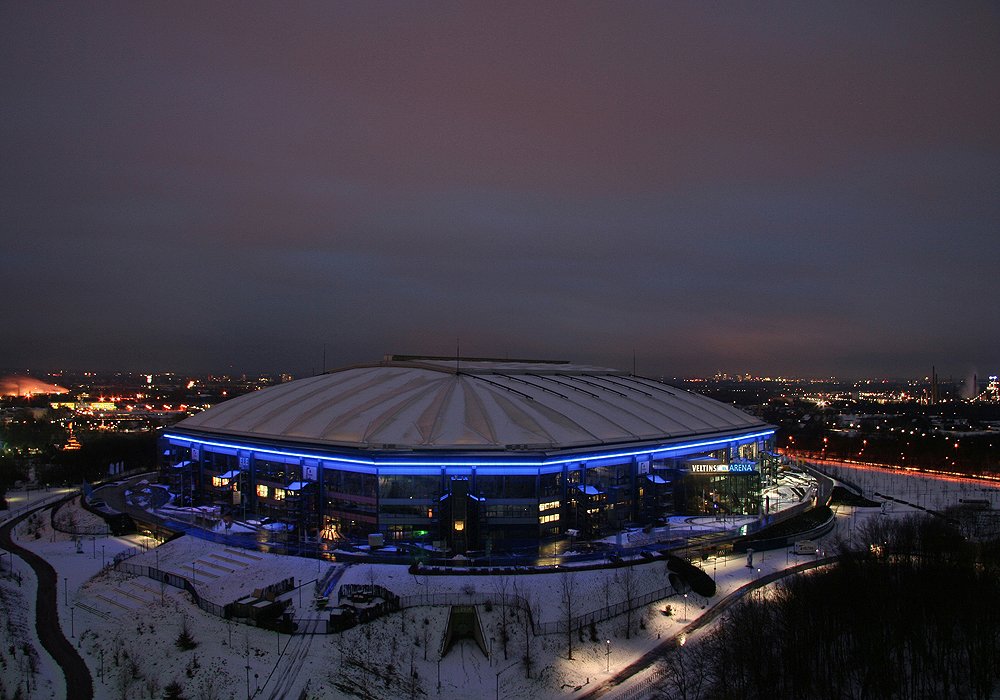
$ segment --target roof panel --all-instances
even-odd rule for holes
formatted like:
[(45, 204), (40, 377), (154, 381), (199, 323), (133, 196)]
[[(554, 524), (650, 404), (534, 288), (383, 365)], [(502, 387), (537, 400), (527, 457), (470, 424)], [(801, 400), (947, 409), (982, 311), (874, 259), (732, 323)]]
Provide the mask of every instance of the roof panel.
[(762, 421), (728, 405), (688, 391), (617, 371), (565, 363), (417, 361), (411, 358), (406, 361), (388, 361), (375, 365), (357, 366), (283, 384), (226, 401), (178, 424), (176, 428), (226, 435), (376, 449), (386, 446), (413, 450), (470, 449), (503, 449), (513, 445), (544, 449), (668, 439), (767, 426)]

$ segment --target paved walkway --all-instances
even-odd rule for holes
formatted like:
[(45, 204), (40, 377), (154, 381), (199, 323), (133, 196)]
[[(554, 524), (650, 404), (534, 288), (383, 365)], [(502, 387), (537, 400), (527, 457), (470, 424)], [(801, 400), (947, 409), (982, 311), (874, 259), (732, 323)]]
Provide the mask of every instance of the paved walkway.
[[(58, 580), (54, 568), (38, 555), (13, 543), (12, 532), (15, 526), (34, 512), (33, 510), (22, 514), (0, 527), (0, 546), (18, 556), (33, 569), (38, 582), (35, 610), (37, 635), (43, 647), (63, 670), (68, 700), (93, 700), (93, 679), (84, 661), (72, 644), (65, 637), (59, 623), (58, 614), (57, 587)], [(47, 507), (42, 505), (35, 511)]]
[(594, 700), (616, 690), (621, 684), (670, 654), (678, 645), (678, 640), (683, 636), (689, 636), (697, 630), (708, 625), (749, 592), (770, 584), (784, 577), (836, 562), (840, 558), (834, 556), (808, 562), (767, 574), (740, 587), (718, 602), (698, 618), (688, 624), (672, 637), (664, 641), (584, 695), (580, 696), (579, 700)]

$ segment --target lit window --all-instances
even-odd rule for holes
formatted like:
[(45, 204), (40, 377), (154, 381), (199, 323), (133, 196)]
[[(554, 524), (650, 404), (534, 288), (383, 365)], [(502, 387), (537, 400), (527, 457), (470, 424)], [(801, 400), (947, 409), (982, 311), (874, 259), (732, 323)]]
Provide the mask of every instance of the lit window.
[(552, 501), (550, 502), (539, 503), (539, 511), (544, 511), (549, 510), (556, 509), (560, 507), (560, 501)]
[(542, 524), (550, 522), (559, 521), (560, 516), (557, 512), (556, 514), (552, 514), (540, 516), (539, 521)]
[(464, 530), (464, 521), (462, 520), (456, 520), (454, 523), (454, 527), (455, 531), (460, 532)]
[(260, 484), (256, 486), (257, 495), (262, 498), (268, 498), (269, 489), (267, 485)]
[(212, 477), (212, 485), (215, 487), (224, 487), (229, 484), (229, 480), (224, 478), (216, 477)]
[(285, 499), (286, 494), (286, 490), (281, 488), (274, 488), (274, 499), (277, 501), (281, 501)]

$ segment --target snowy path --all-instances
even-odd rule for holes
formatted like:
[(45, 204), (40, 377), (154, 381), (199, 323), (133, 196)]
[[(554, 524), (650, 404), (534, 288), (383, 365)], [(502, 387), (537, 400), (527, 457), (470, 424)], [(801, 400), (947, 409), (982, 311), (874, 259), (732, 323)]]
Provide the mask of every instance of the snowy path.
[[(6, 522), (0, 529), (0, 542), (7, 551), (14, 553), (32, 568), (37, 579), (36, 610), (36, 629), (40, 643), (61, 668), (65, 677), (68, 698), (86, 700), (93, 698), (93, 682), (89, 669), (74, 647), (64, 635), (59, 623), (57, 595), (58, 579), (54, 568), (40, 556), (14, 543), (12, 536), (13, 529), (35, 511), (28, 511)], [(39, 506), (37, 510), (47, 507)]]
[(589, 692), (581, 696), (581, 700), (585, 699), (595, 699), (617, 690), (625, 682), (642, 672), (673, 651), (677, 646), (681, 638), (689, 637), (699, 630), (709, 625), (730, 607), (750, 592), (769, 585), (782, 578), (834, 563), (839, 557), (826, 557), (772, 572), (741, 586), (716, 603), (704, 613), (686, 625), (672, 636), (655, 647)]

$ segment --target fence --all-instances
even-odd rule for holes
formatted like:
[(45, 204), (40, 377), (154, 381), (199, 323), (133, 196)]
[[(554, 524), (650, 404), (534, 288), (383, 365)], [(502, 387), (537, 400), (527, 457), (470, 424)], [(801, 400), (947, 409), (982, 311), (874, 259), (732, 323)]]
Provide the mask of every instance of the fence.
[[(78, 489), (51, 494), (38, 500), (28, 502), (13, 509), (8, 508), (0, 511), (0, 523), (13, 519), (31, 511), (36, 510), (64, 499), (68, 499), (79, 493)], [(12, 490), (7, 493), (14, 492)]]
[(664, 674), (663, 669), (655, 669), (639, 681), (618, 693), (609, 695), (614, 700), (640, 700), (648, 695), (656, 686)]
[[(566, 632), (567, 624), (565, 619), (541, 623), (535, 620), (530, 606), (527, 600), (520, 596), (512, 594), (502, 596), (484, 593), (440, 593), (438, 594), (421, 594), (402, 597), (399, 604), (400, 609), (422, 606), (485, 605), (499, 605), (505, 597), (508, 605), (527, 611), (533, 631), (536, 636), (562, 633)], [(665, 598), (674, 592), (673, 588), (668, 586), (651, 592), (628, 601), (624, 601), (572, 617), (569, 624), (570, 629), (574, 630), (586, 625), (606, 620)]]
[(144, 576), (171, 586), (185, 590), (190, 593), (194, 602), (203, 610), (218, 617), (229, 619), (231, 614), (227, 606), (217, 604), (202, 597), (188, 579), (171, 572), (163, 571), (151, 566), (131, 564), (125, 561), (115, 561), (114, 565), (115, 569), (137, 576)]
[[(668, 597), (675, 591), (672, 587), (668, 586), (637, 597), (572, 617), (568, 625), (570, 630), (578, 629), (591, 624), (609, 619)], [(567, 621), (564, 619), (537, 624), (535, 635), (544, 635), (560, 633), (567, 633)]]

